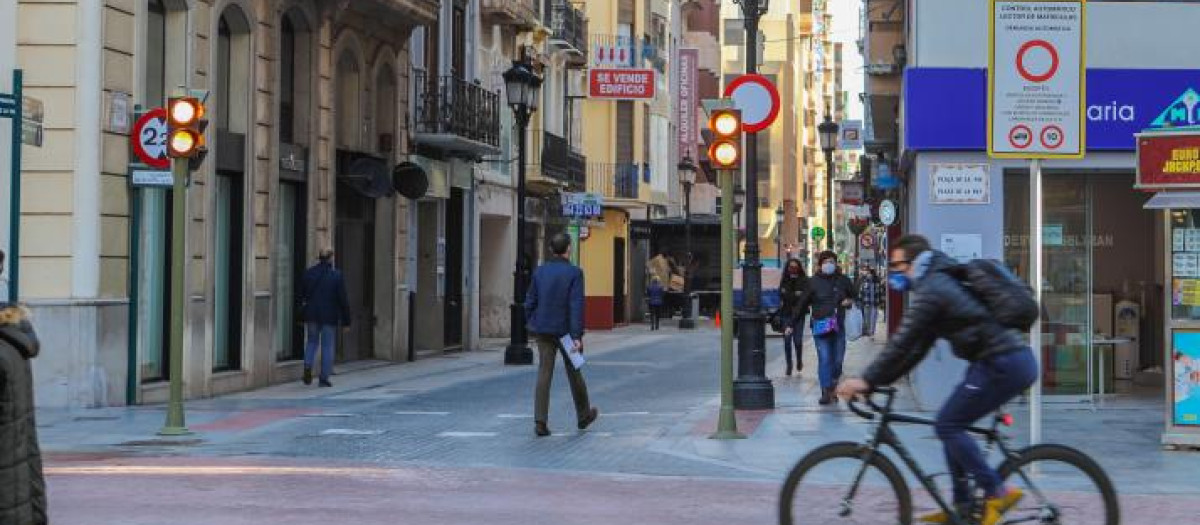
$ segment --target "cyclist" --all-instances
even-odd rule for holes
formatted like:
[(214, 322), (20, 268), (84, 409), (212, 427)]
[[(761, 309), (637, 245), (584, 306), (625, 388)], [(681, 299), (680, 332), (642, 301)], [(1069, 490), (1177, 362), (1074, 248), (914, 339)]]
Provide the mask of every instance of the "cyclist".
[[(951, 345), (956, 355), (970, 362), (965, 378), (943, 406), (936, 419), (936, 432), (943, 445), (953, 484), (953, 502), (964, 516), (971, 512), (972, 495), (968, 493), (967, 476), (971, 476), (984, 495), (980, 525), (995, 525), (1003, 514), (1017, 504), (1023, 495), (1019, 489), (1005, 487), (996, 471), (987, 464), (979, 446), (964, 429), (984, 416), (993, 412), (1033, 384), (1038, 372), (1033, 352), (1017, 331), (1001, 325), (984, 303), (970, 292), (952, 272), (958, 263), (944, 253), (932, 249), (927, 239), (918, 235), (906, 235), (890, 251), (888, 283), (897, 292), (911, 291), (910, 301), (899, 329), (861, 378), (848, 378), (837, 388), (840, 396), (851, 397), (894, 382), (914, 368), (938, 339), (944, 339)], [(920, 522), (945, 523), (950, 519), (943, 511), (919, 517)]]

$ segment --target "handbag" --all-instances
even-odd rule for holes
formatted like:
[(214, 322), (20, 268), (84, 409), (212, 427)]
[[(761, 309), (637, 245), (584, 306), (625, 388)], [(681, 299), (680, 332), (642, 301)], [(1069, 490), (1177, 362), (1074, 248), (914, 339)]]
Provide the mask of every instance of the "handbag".
[(813, 336), (823, 336), (838, 332), (839, 330), (837, 315), (822, 319), (812, 319), (811, 325)]

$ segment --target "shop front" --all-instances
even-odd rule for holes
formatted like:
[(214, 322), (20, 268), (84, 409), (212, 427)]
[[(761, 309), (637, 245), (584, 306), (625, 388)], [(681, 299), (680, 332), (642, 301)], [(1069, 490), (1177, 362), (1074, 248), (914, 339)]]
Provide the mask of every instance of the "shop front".
[[(1164, 209), (1137, 182), (1136, 135), (1149, 128), (1185, 125), (1197, 118), (1186, 96), (1200, 82), (1200, 70), (1099, 69), (1087, 71), (1087, 155), (1081, 160), (1051, 160), (1043, 163), (1042, 205), (1044, 216), (1042, 235), (1043, 268), (1042, 376), (1046, 402), (1103, 404), (1106, 400), (1141, 401), (1151, 407), (1166, 394), (1168, 410), (1174, 403), (1172, 366), (1178, 353), (1172, 350), (1177, 331), (1193, 326), (1173, 300), (1172, 288), (1182, 288), (1172, 272), (1176, 234), (1176, 228), (1188, 228), (1191, 210)], [(958, 68), (909, 68), (905, 81), (905, 148), (909, 152), (908, 201), (901, 206), (909, 231), (926, 235), (937, 248), (962, 259), (981, 257), (1002, 260), (1022, 278), (1030, 275), (1030, 179), (1027, 161), (991, 159), (986, 154), (986, 70)], [(955, 385), (945, 377), (958, 377), (965, 365), (952, 357), (943, 346), (913, 376), (922, 405), (936, 407)], [(1200, 219), (1199, 198), (1194, 205)]]

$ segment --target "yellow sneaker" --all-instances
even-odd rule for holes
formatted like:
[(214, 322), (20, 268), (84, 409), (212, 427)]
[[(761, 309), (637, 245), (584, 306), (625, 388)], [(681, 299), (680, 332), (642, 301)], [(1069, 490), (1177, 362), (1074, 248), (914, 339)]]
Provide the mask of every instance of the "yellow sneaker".
[(926, 514), (918, 517), (917, 520), (923, 523), (940, 524), (946, 524), (949, 520), (949, 516), (943, 511), (937, 511), (937, 512)]
[(1023, 492), (1017, 488), (1010, 488), (1005, 496), (997, 498), (989, 498), (985, 501), (983, 516), (979, 525), (996, 525), (1004, 514), (1013, 508), (1023, 497)]

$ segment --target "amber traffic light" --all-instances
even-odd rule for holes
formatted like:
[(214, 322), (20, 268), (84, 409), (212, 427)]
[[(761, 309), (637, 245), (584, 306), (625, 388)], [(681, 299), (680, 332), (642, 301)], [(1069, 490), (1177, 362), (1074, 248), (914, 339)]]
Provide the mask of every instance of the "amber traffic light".
[(167, 112), (168, 136), (167, 146), (168, 158), (185, 158), (192, 159), (191, 164), (196, 165), (202, 160), (207, 150), (205, 145), (203, 132), (208, 122), (205, 116), (206, 110), (204, 105), (197, 97), (175, 97), (168, 100)]
[(740, 111), (735, 109), (721, 109), (713, 111), (709, 121), (709, 128), (713, 135), (713, 140), (708, 151), (709, 160), (717, 169), (737, 169), (741, 159), (741, 136), (742, 124)]

